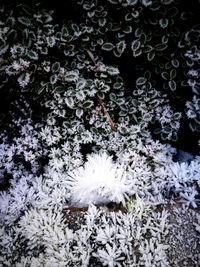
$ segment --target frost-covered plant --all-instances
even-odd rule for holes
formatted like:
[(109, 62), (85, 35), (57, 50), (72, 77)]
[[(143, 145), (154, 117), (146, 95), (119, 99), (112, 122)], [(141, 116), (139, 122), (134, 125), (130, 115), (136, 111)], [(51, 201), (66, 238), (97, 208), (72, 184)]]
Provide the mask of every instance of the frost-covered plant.
[(41, 124), (34, 124), (32, 118), (32, 113), (31, 108), (24, 98), (14, 103), (15, 108), (12, 114), (13, 118), (6, 128), (0, 134), (0, 183), (2, 186), (11, 183), (12, 185), (12, 179), (15, 182), (23, 176), (30, 173), (35, 175), (41, 173), (43, 166), (42, 161), (45, 159), (46, 153), (45, 147), (42, 145), (42, 141), (40, 137), (39, 133), (41, 129)]
[[(170, 266), (171, 262), (167, 257), (167, 248), (165, 241), (169, 232), (167, 204), (182, 203), (186, 206), (196, 208), (199, 202), (200, 156), (191, 157), (180, 162), (174, 161), (178, 150), (168, 145), (152, 139), (152, 132), (166, 141), (176, 141), (178, 132), (186, 113), (189, 119), (198, 123), (199, 104), (198, 89), (198, 43), (192, 36), (198, 39), (199, 32), (193, 29), (187, 34), (183, 34), (183, 47), (179, 42), (180, 54), (173, 53), (177, 43), (181, 40), (179, 22), (186, 20), (178, 1), (108, 0), (85, 0), (77, 2), (71, 1), (83, 16), (78, 16), (59, 24), (53, 24), (53, 13), (36, 7), (32, 10), (28, 6), (20, 5), (10, 11), (8, 4), (1, 10), (0, 33), (0, 66), (2, 82), (0, 90), (16, 88), (19, 104), (15, 103), (11, 113), (13, 118), (5, 126), (0, 136), (0, 184), (9, 180), (9, 186), (0, 195), (0, 265), (15, 266), (108, 266)], [(83, 221), (74, 226), (74, 222), (70, 223), (77, 206), (89, 209), (85, 215), (78, 211)], [(186, 97), (180, 93), (182, 84), (180, 80), (184, 76), (190, 85), (193, 93)], [(106, 207), (108, 201), (115, 205), (122, 202), (123, 207), (119, 206), (117, 211), (111, 213)], [(182, 62), (187, 60), (187, 67)], [(180, 99), (181, 106), (176, 106)]]
[[(2, 253), (2, 261), (6, 261), (11, 265), (21, 264), (25, 262), (37, 265), (52, 263), (57, 266), (59, 261), (61, 266), (95, 266), (98, 262), (112, 266), (132, 266), (136, 264), (146, 264), (158, 266), (166, 265), (168, 261), (166, 255), (167, 248), (164, 242), (167, 232), (166, 212), (160, 213), (154, 209), (155, 205), (168, 202), (176, 197), (185, 203), (195, 207), (198, 203), (199, 177), (199, 161), (198, 157), (190, 163), (173, 163), (173, 155), (177, 152), (173, 148), (153, 141), (149, 132), (143, 130), (138, 126), (126, 126), (126, 132), (112, 132), (104, 139), (97, 135), (95, 139), (97, 145), (93, 149), (105, 151), (105, 148), (111, 154), (115, 153), (116, 161), (112, 162), (111, 157), (105, 154), (92, 154), (85, 165), (80, 152), (80, 143), (74, 144), (67, 140), (59, 146), (57, 142), (48, 146), (44, 142), (43, 146), (48, 150), (47, 156), (49, 160), (44, 169), (44, 174), (39, 176), (22, 171), (23, 176), (19, 179), (12, 181), (10, 189), (0, 194), (0, 209), (1, 215), (0, 219), (1, 231), (0, 246)], [(93, 206), (89, 208), (89, 213), (85, 216), (86, 223), (79, 225), (80, 229), (74, 232), (65, 225), (70, 221), (62, 216), (63, 208), (70, 204), (88, 204), (88, 200), (94, 202), (120, 201), (124, 199), (124, 193), (130, 195), (130, 200), (126, 203), (128, 213), (116, 212), (110, 213), (104, 210), (99, 210)], [(111, 179), (101, 180), (102, 174), (112, 175)], [(99, 178), (101, 184), (94, 183), (93, 177)], [(45, 137), (46, 128), (41, 133)], [(150, 200), (153, 206), (147, 204)], [(38, 131), (38, 139), (40, 137), (40, 131)], [(13, 173), (18, 171), (13, 169)]]
[[(156, 206), (144, 202), (138, 198), (135, 202), (129, 205), (129, 210), (127, 213), (117, 212), (106, 212), (102, 208), (98, 209), (95, 206), (91, 205), (84, 217), (84, 223), (79, 226), (79, 230), (75, 231), (67, 226), (63, 215), (59, 209), (43, 209), (29, 208), (20, 218), (14, 226), (13, 224), (1, 226), (1, 235), (0, 239), (1, 255), (0, 263), (7, 262), (8, 264), (17, 266), (25, 262), (37, 266), (43, 265), (62, 266), (95, 266), (99, 263), (110, 266), (132, 266), (135, 264), (152, 264), (156, 259), (156, 264), (167, 263), (166, 251), (168, 246), (164, 244), (168, 229), (168, 214), (163, 210), (162, 212), (156, 211)], [(151, 258), (148, 257), (150, 248)], [(2, 217), (1, 224), (5, 221)], [(144, 221), (149, 222), (144, 225)], [(9, 251), (6, 250), (9, 245)], [(14, 253), (15, 257), (11, 258)]]
[[(186, 31), (187, 50), (182, 48), (180, 29), (179, 24), (186, 20), (185, 13), (179, 10), (179, 5), (177, 1), (98, 1), (79, 1), (78, 5), (82, 14), (81, 22), (74, 20), (66, 21), (61, 26), (53, 23), (52, 12), (36, 8), (32, 14), (28, 6), (19, 6), (11, 12), (6, 8), (2, 10), (2, 56), (1, 65), (3, 84), (3, 88), (9, 83), (15, 86), (18, 82), (21, 91), (32, 91), (32, 97), (46, 95), (46, 105), (55, 111), (50, 116), (59, 116), (64, 118), (73, 111), (79, 118), (96, 106), (96, 96), (104, 97), (112, 99), (112, 103), (119, 107), (119, 111), (111, 110), (117, 118), (117, 111), (123, 116), (130, 115), (130, 120), (140, 117), (148, 123), (147, 127), (153, 130), (154, 134), (168, 141), (176, 141), (183, 122), (188, 118), (196, 132), (198, 117), (192, 118), (193, 114), (198, 114), (198, 102), (194, 102), (197, 97), (189, 98), (185, 90), (178, 89), (183, 86), (186, 75), (183, 58), (190, 54), (191, 46), (188, 45), (190, 34)], [(112, 66), (113, 62), (118, 65), (122, 76), (127, 68), (127, 78), (132, 86), (120, 86), (121, 82), (115, 81), (112, 76), (117, 77), (119, 73), (118, 69)], [(126, 90), (130, 96), (134, 106), (127, 107), (123, 104), (128, 101), (122, 97), (123, 92), (126, 96)], [(181, 47), (180, 55), (173, 52), (173, 47)], [(151, 109), (151, 114), (156, 105), (157, 113), (150, 115), (146, 105)], [(124, 65), (133, 54), (133, 64)], [(191, 34), (198, 36), (198, 29), (191, 29)], [(141, 103), (139, 109), (135, 99), (139, 98)], [(170, 105), (163, 106), (163, 100), (167, 103), (170, 99)], [(105, 57), (110, 66), (103, 64)], [(121, 90), (121, 96), (117, 93), (117, 89)], [(164, 113), (170, 116), (159, 116)], [(10, 75), (17, 78), (11, 80)], [(112, 60), (113, 54), (117, 59)], [(70, 112), (66, 112), (66, 105)], [(199, 59), (194, 54), (195, 60)], [(112, 13), (113, 8), (117, 9)], [(146, 102), (149, 96), (150, 101)], [(16, 15), (18, 11), (20, 16)]]
[[(37, 9), (32, 12), (31, 7), (19, 5), (11, 11), (7, 6), (1, 8), (1, 34), (2, 32), (1, 41), (1, 64), (0, 62), (1, 71), (4, 71), (1, 76), (3, 81), (1, 87), (2, 88), (8, 84), (11, 86), (16, 83), (5, 76), (6, 73), (9, 76), (16, 76), (20, 87), (23, 89), (29, 85), (35, 80), (33, 73), (34, 73), (38, 67), (42, 71), (40, 66), (42, 62), (38, 62), (40, 57), (48, 53), (48, 47), (52, 47), (49, 43), (49, 39), (53, 37), (54, 27), (51, 23), (52, 18), (51, 15), (53, 13), (44, 11), (37, 12)], [(35, 90), (39, 89), (35, 82)], [(7, 30), (2, 30), (2, 28)]]
[[(192, 24), (190, 14), (186, 9), (190, 7), (182, 7), (178, 1), (110, 1), (78, 1), (83, 11), (83, 23), (77, 26), (82, 33), (81, 29), (90, 28), (90, 32), (86, 33), (87, 37), (84, 36), (83, 41), (93, 51), (101, 49), (103, 55), (111, 62), (114, 60), (125, 74), (126, 79), (130, 82), (135, 85), (138, 78), (142, 77), (147, 70), (150, 74), (150, 82), (157, 93), (164, 92), (171, 101), (172, 109), (175, 113), (182, 112), (182, 118), (180, 126), (187, 121), (193, 131), (198, 131), (198, 118), (194, 118), (192, 123), (191, 114), (197, 111), (190, 96), (192, 92), (188, 93), (187, 78), (186, 62), (185, 55), (190, 54), (189, 50), (193, 51), (191, 56), (197, 61), (199, 31), (197, 26), (192, 25), (192, 30), (187, 31), (188, 25)], [(178, 133), (177, 128), (179, 121), (174, 117), (173, 130), (165, 122), (161, 130), (155, 129), (154, 133), (159, 136), (164, 140), (169, 140), (176, 141)], [(134, 96), (137, 91), (134, 86), (128, 89), (129, 93), (132, 89)], [(157, 101), (158, 106), (163, 106), (158, 97)], [(192, 84), (198, 84), (198, 76)], [(188, 51), (182, 48), (186, 45), (189, 46)], [(194, 37), (190, 43), (190, 32)], [(198, 9), (199, 3), (195, 2), (194, 5)], [(184, 33), (182, 25), (186, 25), (186, 29)], [(128, 60), (133, 56), (132, 63)], [(195, 8), (192, 11), (195, 17)], [(188, 105), (191, 107), (187, 113)], [(181, 41), (185, 38), (185, 44)], [(92, 35), (92, 42), (89, 41)], [(155, 128), (158, 128), (156, 123)]]
[(80, 167), (69, 174), (71, 178), (69, 178), (71, 185), (70, 193), (71, 195), (70, 200), (72, 205), (78, 206), (82, 206), (92, 204), (101, 204), (110, 202), (114, 202), (118, 203), (120, 202), (125, 203), (125, 197), (129, 194), (131, 194), (129, 187), (126, 180), (126, 174), (123, 165), (118, 165), (114, 163), (111, 157), (104, 153), (99, 155), (97, 154), (89, 155), (86, 162), (83, 167)]
[[(45, 101), (45, 106), (50, 110), (48, 116), (53, 122), (53, 118), (61, 118), (65, 123), (68, 117), (68, 124), (72, 120), (76, 120), (75, 117), (77, 117), (79, 121), (87, 120), (87, 124), (92, 116), (92, 109), (95, 105), (99, 105), (98, 101), (105, 98), (111, 89), (112, 83), (116, 81), (116, 77), (119, 72), (117, 68), (107, 66), (100, 62), (99, 63), (99, 68), (98, 72), (92, 72), (91, 75), (93, 75), (93, 79), (88, 79), (84, 77), (82, 73), (78, 70), (69, 71), (71, 77), (68, 81), (68, 87), (65, 89), (64, 87), (54, 91), (51, 97)], [(65, 69), (62, 67), (63, 75), (67, 75)], [(83, 116), (85, 120), (80, 120)]]
[(182, 54), (185, 60), (186, 64), (186, 68), (185, 70), (187, 79), (186, 80), (188, 87), (189, 85), (190, 94), (190, 98), (186, 103), (186, 113), (189, 120), (189, 125), (191, 129), (193, 132), (198, 131), (199, 133), (200, 129), (200, 100), (199, 96), (200, 92), (200, 70), (199, 66), (200, 56), (200, 49), (199, 45), (200, 35), (200, 26), (196, 24), (193, 28), (186, 32), (181, 41), (178, 48), (182, 50)]
[[(120, 106), (121, 109), (119, 113), (121, 121), (125, 120), (135, 124), (140, 124), (148, 129), (152, 126), (154, 127), (154, 133), (161, 135), (162, 139), (166, 140), (170, 140), (177, 141), (177, 134), (179, 130), (180, 124), (180, 120), (182, 116), (180, 112), (176, 112), (174, 108), (171, 105), (167, 95), (160, 91), (157, 91), (152, 85), (149, 78), (150, 73), (146, 72), (144, 77), (139, 77), (136, 81), (136, 87), (133, 93), (133, 97), (123, 98), (126, 100)], [(118, 101), (116, 95), (114, 98), (113, 94), (109, 94), (112, 102)]]

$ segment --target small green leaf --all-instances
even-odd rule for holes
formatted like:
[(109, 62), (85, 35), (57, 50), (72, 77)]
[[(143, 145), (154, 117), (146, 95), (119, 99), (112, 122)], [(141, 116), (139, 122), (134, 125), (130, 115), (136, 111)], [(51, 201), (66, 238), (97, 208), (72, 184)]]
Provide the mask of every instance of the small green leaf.
[(171, 62), (173, 66), (173, 67), (178, 68), (179, 66), (179, 61), (177, 59), (173, 59)]
[(77, 90), (81, 90), (85, 87), (86, 83), (86, 80), (84, 79), (82, 79), (78, 81), (76, 85)]
[(67, 97), (66, 99), (65, 97), (65, 101), (66, 105), (70, 108), (73, 108), (74, 106), (74, 101), (72, 97)]
[(105, 84), (103, 88), (101, 88), (102, 92), (106, 93), (107, 92), (110, 90), (110, 86), (106, 85)]
[(125, 15), (125, 21), (131, 21), (133, 18), (132, 14), (128, 13)]
[(56, 40), (57, 39), (61, 39), (62, 35), (62, 33), (58, 31), (58, 32), (55, 33)]
[(127, 25), (123, 30), (124, 33), (128, 34), (132, 32), (132, 26)]
[(30, 27), (31, 23), (30, 19), (29, 19), (26, 17), (19, 17), (18, 20), (20, 23), (28, 27), (29, 25)]
[(155, 47), (155, 50), (158, 51), (162, 51), (166, 49), (167, 48), (167, 44), (163, 43), (159, 44), (158, 43)]
[(120, 53), (118, 54), (122, 54), (124, 51), (126, 47), (126, 44), (124, 40), (119, 42), (116, 44), (117, 51)]
[(159, 20), (159, 24), (161, 28), (166, 28), (167, 27), (169, 22), (167, 18), (163, 18)]
[(189, 124), (189, 126), (193, 133), (194, 132), (197, 130), (197, 126), (195, 122), (193, 121), (192, 120)]
[(188, 81), (184, 80), (182, 81), (181, 82), (181, 86), (186, 87), (188, 86)]
[(165, 64), (165, 68), (168, 70), (171, 69), (171, 62), (170, 61)]
[(155, 52), (153, 51), (152, 51), (148, 53), (147, 56), (148, 61), (152, 61), (153, 60), (155, 56)]
[(123, 98), (117, 98), (116, 100), (116, 104), (118, 104), (120, 106), (124, 104), (125, 103), (125, 99)]
[(146, 34), (142, 33), (141, 33), (140, 37), (140, 41), (141, 45), (144, 45), (146, 43), (147, 37), (146, 39)]
[(195, 124), (196, 122), (198, 129), (200, 125), (200, 119), (198, 118), (194, 118)]
[[(148, 19), (148, 23), (154, 26), (158, 25), (157, 24), (157, 19), (154, 17), (152, 17)], [(150, 8), (153, 9), (153, 8), (154, 7)], [(158, 8), (158, 7), (157, 6), (157, 8)], [(155, 9), (156, 11), (156, 8)]]
[(103, 44), (103, 39), (101, 38), (100, 37), (97, 41), (98, 44), (101, 45)]
[(83, 125), (79, 124), (77, 127), (77, 131), (80, 133), (86, 132), (85, 131), (85, 127)]
[(57, 86), (56, 88), (55, 86), (54, 92), (59, 93), (61, 93), (65, 91), (65, 87), (63, 86)]
[(169, 80), (169, 74), (166, 72), (162, 72), (161, 75), (161, 77), (165, 80)]
[(147, 53), (151, 52), (153, 49), (153, 47), (149, 45), (146, 45), (144, 48), (144, 52)]
[(127, 111), (123, 110), (122, 109), (119, 113), (120, 118), (121, 117), (125, 117), (126, 116), (127, 118)]
[(93, 103), (93, 101), (89, 100), (85, 101), (83, 104), (83, 108), (84, 108), (88, 109), (92, 107)]
[(59, 71), (60, 69), (60, 63), (59, 62), (55, 62), (55, 64), (54, 62), (51, 69), (53, 73), (55, 73)]
[(123, 87), (123, 83), (116, 82), (115, 84), (114, 82), (113, 88), (116, 89), (121, 89)]
[(134, 52), (135, 51), (139, 49), (141, 45), (140, 40), (136, 39), (138, 40), (134, 40), (132, 43), (131, 48)]
[(107, 69), (107, 72), (111, 75), (118, 75), (119, 74), (119, 70), (117, 68), (109, 66)]
[(65, 27), (63, 27), (62, 30), (62, 34), (65, 38), (66, 37), (69, 35), (68, 29)]
[(143, 32), (141, 28), (137, 28), (135, 31), (135, 35), (136, 37), (140, 37), (140, 36)]
[(169, 86), (172, 91), (175, 91), (176, 89), (176, 82), (174, 80), (170, 80), (168, 83)]
[(152, 109), (157, 107), (158, 105), (159, 107), (159, 103), (160, 103), (158, 99), (153, 99), (155, 100), (150, 101), (150, 104), (149, 102), (151, 109), (152, 107)]
[(53, 47), (55, 44), (55, 37), (53, 36), (50, 36), (46, 37), (46, 39), (48, 48), (49, 47)]
[(119, 24), (115, 23), (112, 23), (111, 28), (110, 30), (115, 32), (120, 30), (121, 26), (120, 28)]
[(18, 34), (17, 36), (17, 31), (15, 30), (10, 30), (7, 34), (8, 39), (11, 40), (12, 40), (13, 43), (17, 38)]
[(70, 82), (76, 82), (78, 80), (78, 76), (79, 76), (78, 72), (74, 71), (70, 71), (66, 72), (64, 77), (65, 79), (65, 81)]
[(120, 105), (121, 110), (126, 111), (126, 112), (130, 110), (127, 109), (127, 106), (124, 100), (124, 103)]
[(102, 99), (106, 98), (105, 97), (104, 93), (101, 91), (98, 92), (98, 97)]
[(79, 28), (78, 25), (73, 23), (71, 26), (74, 32), (79, 32)]
[(146, 122), (148, 122), (152, 120), (152, 114), (148, 113), (144, 113), (143, 118)]
[(70, 53), (69, 50), (64, 50), (63, 52), (66, 57), (69, 56)]
[(114, 93), (110, 93), (110, 100), (114, 102), (115, 102), (117, 98), (115, 94)]
[(151, 76), (151, 72), (148, 70), (146, 70), (144, 74), (144, 77), (148, 80), (150, 80)]
[(112, 43), (108, 42), (106, 44), (105, 42), (102, 46), (102, 49), (106, 51), (110, 51), (113, 50), (114, 46), (115, 47)]
[(167, 44), (169, 39), (168, 36), (164, 35), (162, 38), (162, 43), (163, 43)]
[[(90, 18), (94, 17), (95, 13), (95, 11), (88, 11), (87, 14), (88, 17)], [(91, 8), (86, 8), (89, 9)], [(85, 5), (84, 6), (85, 8)], [(89, 5), (88, 4), (88, 6), (89, 6)]]
[(133, 114), (137, 112), (137, 109), (134, 107), (130, 107), (128, 111), (130, 113), (128, 114)]
[(177, 75), (177, 71), (174, 69), (173, 68), (170, 72), (170, 79), (173, 80), (176, 76)]
[(78, 108), (77, 110), (76, 108), (76, 116), (80, 118), (83, 114), (83, 109)]
[(133, 51), (133, 56), (136, 57), (140, 56), (142, 54), (142, 50), (141, 49), (137, 49), (139, 50)]
[(179, 11), (177, 7), (174, 6), (170, 8), (167, 10), (167, 15), (172, 18), (176, 16)]
[(37, 60), (38, 58), (38, 54), (34, 51), (28, 51), (27, 55), (30, 59)]
[(175, 120), (179, 120), (181, 117), (182, 116), (180, 112), (175, 112), (177, 113), (174, 113), (173, 117)]
[(146, 83), (147, 79), (144, 77), (139, 77), (136, 81), (136, 85), (139, 86), (140, 86)]
[(50, 78), (50, 82), (52, 85), (56, 83), (57, 81), (58, 76), (56, 75), (52, 75)]
[(114, 48), (113, 53), (115, 56), (116, 57), (121, 57), (121, 53), (116, 49), (115, 50)]
[(105, 25), (106, 23), (106, 19), (104, 18), (100, 18), (98, 21), (100, 27), (106, 26)]

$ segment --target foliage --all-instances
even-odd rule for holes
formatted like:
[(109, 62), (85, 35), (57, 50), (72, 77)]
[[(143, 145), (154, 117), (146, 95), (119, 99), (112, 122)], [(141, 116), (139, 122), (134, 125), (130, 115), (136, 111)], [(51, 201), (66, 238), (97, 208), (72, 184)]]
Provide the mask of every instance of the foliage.
[[(188, 9), (177, 0), (70, 0), (68, 4), (68, 14), (72, 8), (78, 12), (68, 17), (59, 18), (57, 13), (46, 9), (44, 4), (21, 4), (17, 5), (6, 3), (0, 10), (0, 96), (12, 95), (7, 112), (6, 122), (3, 126), (0, 135), (0, 183), (1, 187), (0, 200), (0, 265), (6, 266), (169, 266), (173, 264), (167, 254), (168, 246), (166, 240), (170, 223), (167, 219), (168, 215), (167, 204), (181, 203), (194, 209), (198, 206), (200, 181), (200, 155), (178, 158), (179, 152), (175, 147), (180, 136), (185, 134), (183, 128), (192, 132), (191, 137), (199, 138), (200, 123), (199, 72), (200, 49), (199, 45), (200, 27), (192, 22), (191, 18), (196, 18), (195, 8)], [(83, 222), (71, 227), (70, 220), (71, 213), (63, 214), (66, 208), (70, 210), (73, 206), (88, 207), (88, 211), (82, 215)], [(106, 206), (110, 201), (123, 206), (121, 210), (110, 212)], [(194, 258), (194, 264), (199, 265), (199, 259)], [(195, 7), (199, 7), (199, 2), (195, 2)], [(199, 219), (195, 223), (198, 230)]]
[[(189, 127), (195, 132), (199, 130), (198, 83), (198, 43), (199, 33), (198, 26), (193, 26), (182, 34), (182, 28), (191, 18), (179, 6), (178, 1), (100, 1), (78, 1), (82, 15), (81, 22), (70, 20), (61, 25), (53, 24), (52, 13), (37, 8), (32, 14), (27, 6), (18, 6), (14, 12), (2, 8), (1, 39), (1, 53), (2, 87), (15, 86), (10, 84), (18, 82), (21, 91), (32, 92), (31, 96), (35, 98), (46, 95), (47, 103), (61, 94), (62, 102), (65, 98), (65, 110), (60, 107), (56, 112), (64, 117), (68, 108), (70, 114), (74, 112), (79, 119), (86, 112), (95, 106), (95, 98), (97, 94), (102, 98), (108, 95), (118, 106), (120, 110), (112, 110), (113, 115), (117, 112), (131, 121), (137, 120), (147, 121), (147, 127), (153, 130), (154, 134), (164, 140), (175, 142), (178, 138), (179, 130), (182, 124), (188, 122)], [(112, 76), (118, 76), (119, 72), (113, 65), (113, 61), (123, 73), (127, 68), (128, 80), (132, 85), (132, 89), (115, 81)], [(121, 89), (121, 99), (116, 95), (117, 89)], [(194, 71), (187, 69), (196, 64)], [(103, 64), (104, 59), (109, 62), (109, 66)], [(125, 64), (130, 56), (132, 57), (127, 66)], [(129, 98), (125, 99), (128, 91)], [(16, 78), (11, 80), (10, 75)]]
[[(199, 74), (198, 73), (198, 62), (199, 26), (195, 25), (191, 23), (192, 13), (186, 12), (179, 1), (79, 1), (85, 15), (85, 23), (83, 27), (88, 27), (92, 25), (93, 30), (87, 40), (87, 46), (91, 39), (90, 49), (97, 51), (101, 50), (109, 62), (116, 61), (119, 67), (122, 72), (128, 72), (128, 79), (133, 83), (133, 88), (128, 89), (129, 95), (132, 89), (133, 99), (137, 93), (137, 81), (141, 80), (145, 73), (148, 72), (148, 79), (157, 94), (165, 94), (171, 105), (170, 109), (174, 112), (174, 120), (176, 121), (176, 126), (174, 130), (166, 124), (158, 129), (155, 121), (155, 134), (165, 140), (177, 140), (178, 125), (180, 121), (176, 118), (180, 118), (177, 112), (181, 113), (182, 123), (187, 123), (193, 132), (199, 131), (199, 111), (197, 99), (199, 94), (194, 88), (198, 87)], [(195, 82), (187, 76), (194, 75), (187, 69), (196, 63), (195, 74)], [(193, 111), (196, 114), (194, 119), (191, 118)], [(162, 106), (158, 98), (157, 102), (158, 106)], [(194, 6), (198, 7), (198, 3), (194, 3)], [(192, 92), (190, 86), (194, 86)], [(132, 54), (132, 60), (129, 59)], [(144, 95), (142, 100), (145, 101)], [(151, 120), (156, 121), (156, 119)]]

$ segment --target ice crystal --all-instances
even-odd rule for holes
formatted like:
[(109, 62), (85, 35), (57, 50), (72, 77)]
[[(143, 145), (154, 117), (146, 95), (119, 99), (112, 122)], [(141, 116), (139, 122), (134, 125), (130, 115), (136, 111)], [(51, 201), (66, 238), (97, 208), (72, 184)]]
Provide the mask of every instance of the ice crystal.
[(109, 156), (105, 153), (100, 154), (93, 154), (88, 156), (87, 161), (84, 166), (77, 169), (70, 173), (71, 178), (72, 176), (71, 183), (72, 186), (71, 191), (71, 203), (82, 206), (87, 205), (93, 203), (93, 204), (106, 203), (111, 201), (118, 202), (124, 202), (125, 196), (129, 193), (129, 189), (126, 183), (125, 173), (123, 168), (114, 163), (111, 156)]

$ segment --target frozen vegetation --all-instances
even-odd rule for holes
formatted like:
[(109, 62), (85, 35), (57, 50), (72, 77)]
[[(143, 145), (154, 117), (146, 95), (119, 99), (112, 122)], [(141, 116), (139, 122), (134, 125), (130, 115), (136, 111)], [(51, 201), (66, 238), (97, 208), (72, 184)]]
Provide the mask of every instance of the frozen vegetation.
[[(0, 96), (2, 96), (0, 146), (0, 267), (99, 267), (103, 266), (114, 267), (190, 267), (200, 266), (200, 212), (199, 208), (200, 176), (200, 155), (199, 151), (200, 109), (199, 54), (200, 26), (191, 24), (190, 16), (197, 15), (181, 8), (178, 0), (132, 0), (87, 0), (78, 1), (70, 0), (68, 13), (76, 9), (82, 16), (53, 22), (53, 12), (45, 9), (40, 4), (18, 5), (6, 4), (0, 8)], [(196, 144), (191, 151), (185, 151), (186, 143), (178, 143), (179, 139)], [(185, 129), (189, 132), (191, 140), (183, 139)], [(180, 28), (182, 24), (187, 25), (187, 29)], [(194, 1), (198, 8), (200, 2)]]

